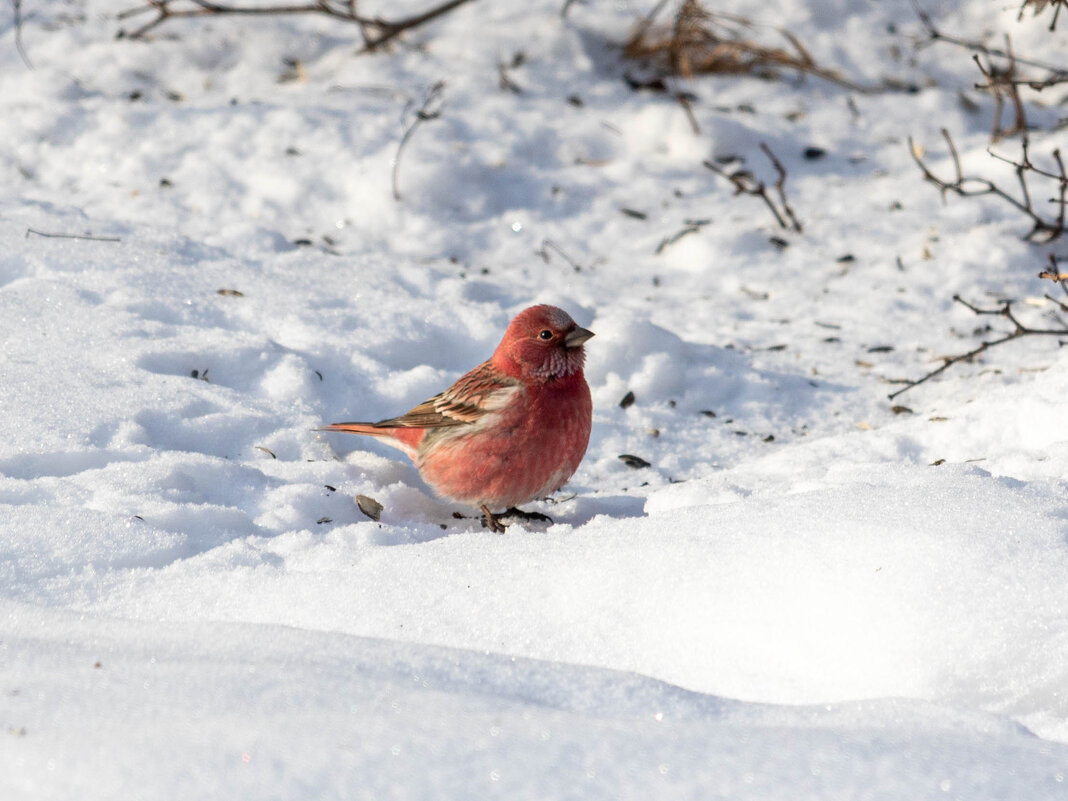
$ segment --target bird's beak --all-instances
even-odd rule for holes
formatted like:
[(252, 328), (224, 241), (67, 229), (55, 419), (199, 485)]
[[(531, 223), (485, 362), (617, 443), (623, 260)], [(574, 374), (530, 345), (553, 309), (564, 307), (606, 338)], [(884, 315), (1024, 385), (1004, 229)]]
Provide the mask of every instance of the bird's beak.
[(563, 341), (565, 348), (575, 348), (580, 346), (594, 336), (593, 332), (587, 329), (578, 327), (568, 332)]

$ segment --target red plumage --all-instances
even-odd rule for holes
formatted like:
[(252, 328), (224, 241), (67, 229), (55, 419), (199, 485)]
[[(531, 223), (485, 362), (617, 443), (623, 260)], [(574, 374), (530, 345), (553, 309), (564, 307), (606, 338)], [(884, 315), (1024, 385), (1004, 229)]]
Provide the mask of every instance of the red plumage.
[(592, 419), (592, 400), (583, 372), (584, 344), (594, 333), (579, 327), (566, 312), (553, 306), (541, 305), (528, 308), (513, 319), (492, 357), (457, 380), (451, 387), (400, 416), (376, 422), (333, 423), (323, 430), (375, 436), (407, 453), (412, 459), (424, 480), (442, 497), (481, 508), (491, 529), (503, 531), (491, 510), (506, 509), (552, 494), (576, 472), (588, 444)]

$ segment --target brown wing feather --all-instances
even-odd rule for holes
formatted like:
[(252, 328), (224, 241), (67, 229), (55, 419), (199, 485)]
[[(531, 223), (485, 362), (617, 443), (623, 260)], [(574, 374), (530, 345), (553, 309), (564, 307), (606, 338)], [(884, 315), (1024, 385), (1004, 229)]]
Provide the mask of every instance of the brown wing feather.
[(436, 407), (443, 395), (439, 395), (420, 404), (399, 417), (387, 419), (374, 423), (374, 427), (436, 428), (434, 427), (461, 425), (466, 423), (473, 422), (473, 420), (445, 414)]
[(433, 428), (471, 424), (495, 409), (494, 396), (503, 391), (510, 391), (520, 383), (500, 373), (485, 362), (459, 379), (445, 391), (423, 402), (399, 417), (383, 420), (371, 425), (375, 427)]

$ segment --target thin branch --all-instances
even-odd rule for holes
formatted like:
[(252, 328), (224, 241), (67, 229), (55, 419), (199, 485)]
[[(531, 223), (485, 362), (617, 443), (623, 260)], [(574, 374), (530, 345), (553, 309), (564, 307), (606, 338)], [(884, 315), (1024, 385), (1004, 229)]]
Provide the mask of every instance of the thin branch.
[(14, 34), (14, 41), (16, 49), (22, 61), (28, 69), (33, 70), (34, 66), (29, 58), (22, 41), (22, 0), (12, 0), (13, 10)]
[[(976, 84), (975, 88), (982, 91), (988, 91), (994, 98), (992, 141), (996, 142), (1000, 139), (1020, 133), (1026, 134), (1028, 128), (1024, 106), (1019, 93), (1019, 84), (1016, 78), (1016, 61), (1012, 54), (1011, 40), (1006, 36), (1009, 59), (1008, 66), (1003, 69), (995, 67), (989, 58), (985, 67), (978, 53), (972, 56), (982, 75), (987, 79), (987, 84)], [(1014, 123), (1007, 128), (1002, 125), (1002, 120), (1006, 99), (1012, 104), (1015, 115)]]
[(766, 187), (764, 183), (756, 180), (752, 173), (744, 170), (740, 170), (730, 173), (712, 161), (707, 160), (703, 162), (705, 167), (728, 179), (735, 186), (735, 195), (746, 194), (761, 197), (775, 218), (780, 227), (786, 228), (787, 224), (783, 217), (766, 193)]
[[(1052, 155), (1056, 168), (1056, 172), (1037, 167), (1030, 161), (1028, 140), (1025, 135), (1021, 145), (1022, 158), (1019, 162), (987, 150), (993, 158), (1013, 165), (1021, 190), (1021, 197), (1017, 198), (987, 178), (963, 174), (959, 154), (947, 129), (942, 128), (942, 132), (953, 164), (954, 178), (948, 180), (936, 176), (923, 160), (923, 150), (909, 137), (908, 142), (911, 156), (921, 170), (924, 178), (938, 188), (944, 200), (948, 191), (963, 197), (994, 195), (1026, 215), (1032, 221), (1032, 228), (1023, 238), (1027, 241), (1051, 242), (1061, 236), (1066, 231), (1066, 209), (1068, 205), (1068, 176), (1059, 149), (1053, 151)], [(1042, 213), (1035, 208), (1027, 180), (1027, 175), (1035, 175), (1055, 181), (1057, 186), (1057, 197), (1049, 199), (1058, 208), (1054, 217)]]
[[(976, 54), (986, 55), (989, 63), (991, 57), (1005, 58), (1010, 62), (1010, 69), (1015, 70), (1016, 63), (1044, 70), (1049, 73), (1045, 78), (1023, 77), (1013, 76), (1001, 82), (1017, 87), (1026, 86), (1038, 92), (1055, 85), (1068, 82), (1068, 71), (1062, 66), (1033, 59), (1016, 57), (1010, 44), (1004, 49), (989, 46), (982, 41), (965, 39), (946, 34), (935, 26), (930, 16), (921, 8), (916, 0), (911, 0), (915, 12), (926, 32), (928, 43), (945, 42), (969, 50)], [(1052, 0), (1058, 7), (1051, 30), (1055, 27), (1059, 6), (1068, 0)], [(1036, 6), (1049, 0), (1034, 0)], [(1033, 0), (1025, 0), (1025, 6)], [(984, 89), (990, 87), (978, 86)], [(1022, 16), (1023, 6), (1020, 11)]]
[[(991, 47), (980, 41), (965, 39), (944, 33), (935, 26), (930, 16), (919, 5), (918, 0), (911, 0), (915, 12), (926, 32), (929, 42), (944, 42), (985, 55), (1008, 59), (1012, 57), (1010, 53), (999, 48)], [(1064, 73), (1063, 67), (1028, 58), (1015, 58), (1018, 63), (1046, 70), (1052, 73)]]
[(525, 62), (526, 57), (523, 51), (516, 51), (507, 65), (502, 58), (498, 57), (497, 65), (498, 73), (498, 82), (499, 88), (503, 91), (509, 91), (517, 95), (522, 94), (523, 90), (521, 86), (514, 81), (508, 73), (509, 69), (515, 69), (521, 67)]
[(1063, 68), (1057, 68), (1044, 78), (1020, 77), (1017, 73), (1017, 60), (1013, 51), (1010, 38), (1006, 34), (1006, 49), (1008, 65), (1005, 69), (994, 68), (992, 59), (988, 57), (985, 69), (978, 53), (973, 54), (973, 59), (987, 80), (987, 84), (976, 84), (975, 89), (992, 92), (997, 104), (995, 112), (995, 127), (999, 122), (1001, 107), (1004, 96), (1008, 95), (1016, 107), (1017, 119), (1017, 127), (1021, 130), (1027, 130), (1023, 114), (1022, 102), (1018, 89), (1025, 86), (1037, 92), (1049, 87), (1068, 82), (1068, 72)]
[(729, 172), (713, 161), (707, 160), (703, 162), (704, 166), (730, 181), (735, 188), (735, 194), (745, 194), (760, 197), (771, 212), (779, 226), (785, 229), (792, 229), (800, 233), (803, 229), (786, 198), (785, 191), (785, 182), (787, 175), (784, 167), (765, 143), (761, 143), (760, 148), (770, 160), (777, 173), (776, 188), (782, 209), (778, 208), (773, 200), (768, 194), (766, 184), (762, 181), (757, 180), (753, 174), (747, 170), (739, 170)]
[(951, 357), (945, 357), (942, 365), (917, 380), (908, 382), (903, 388), (889, 395), (887, 399), (892, 400), (907, 391), (934, 378), (956, 364), (971, 360), (992, 348), (1026, 336), (1068, 336), (1068, 325), (1058, 329), (1044, 329), (1032, 328), (1023, 324), (1013, 313), (1011, 301), (1007, 301), (998, 309), (982, 309), (964, 300), (958, 295), (954, 295), (953, 300), (961, 304), (977, 315), (984, 316), (988, 315), (1003, 317), (1013, 324), (1015, 330), (997, 339), (983, 342), (977, 347), (963, 354)]
[(444, 102), (441, 98), (445, 85), (445, 81), (439, 81), (429, 89), (420, 108), (416, 111), (415, 116), (411, 124), (405, 131), (398, 145), (397, 151), (392, 163), (392, 191), (394, 199), (399, 202), (401, 198), (399, 190), (398, 179), (400, 159), (404, 149), (420, 124), (438, 118), (443, 110)]
[(566, 0), (563, 4), (559, 13), (561, 19), (566, 19), (571, 6), (573, 5), (576, 0)]
[(376, 17), (370, 27), (378, 30), (378, 35), (368, 38), (365, 29), (365, 51), (371, 51), (384, 45), (403, 32), (418, 27), (439, 17), (473, 0), (450, 0), (421, 14), (392, 22)]
[(654, 252), (658, 256), (668, 247), (674, 244), (684, 237), (690, 234), (699, 232), (702, 227), (711, 223), (711, 219), (702, 219), (698, 220), (684, 220), (684, 227), (674, 234), (661, 240)]
[(785, 192), (785, 182), (787, 175), (786, 170), (767, 144), (761, 142), (759, 146), (771, 162), (777, 173), (777, 178), (775, 186), (780, 199), (780, 203), (784, 213), (789, 220), (793, 229), (798, 232), (802, 232), (802, 225), (797, 219), (787, 199)]
[(153, 10), (157, 16), (130, 33), (119, 32), (125, 38), (140, 39), (167, 20), (208, 16), (245, 16), (268, 15), (320, 14), (355, 23), (362, 26), (373, 24), (373, 19), (356, 15), (354, 5), (331, 5), (328, 0), (320, 0), (306, 4), (251, 6), (230, 6), (214, 3), (207, 0), (186, 0), (187, 7), (174, 8), (181, 0), (147, 0), (146, 5), (122, 11), (116, 16), (121, 21)]
[[(1001, 72), (996, 81), (997, 87), (990, 85), (976, 85), (978, 89), (994, 89), (996, 100), (998, 87), (1004, 89), (1024, 86), (1039, 92), (1046, 88), (1068, 82), (1068, 71), (1065, 67), (1033, 59), (1017, 57), (1008, 41), (1005, 49), (991, 47), (980, 41), (965, 39), (946, 34), (935, 26), (930, 16), (921, 8), (916, 0), (912, 0), (913, 9), (926, 31), (928, 43), (945, 42), (972, 51), (975, 59), (984, 73), (993, 72), (992, 57), (1003, 58), (1009, 62), (1009, 68)], [(1042, 78), (1016, 76), (1017, 63), (1047, 71), (1048, 75)], [(979, 55), (986, 56), (989, 65), (985, 70), (979, 59)], [(1068, 0), (1052, 0), (1059, 4), (1068, 3)], [(997, 108), (996, 118), (1000, 116), (1000, 103)], [(1022, 109), (1017, 108), (1019, 122)], [(1025, 0), (1025, 6), (1031, 0)]]
[(1037, 16), (1045, 11), (1049, 7), (1053, 7), (1054, 11), (1052, 20), (1049, 29), (1051, 32), (1055, 31), (1060, 11), (1064, 7), (1068, 7), (1068, 0), (1023, 0), (1018, 13), (1017, 22), (1023, 19), (1024, 11), (1028, 6), (1032, 6), (1033, 12), (1033, 16)]
[(701, 132), (700, 126), (692, 108), (691, 98), (687, 93), (681, 92), (676, 92), (674, 96), (676, 100), (683, 109), (691, 126), (691, 130), (695, 136), (699, 136)]
[[(1043, 78), (1025, 77), (1000, 77), (999, 83), (1012, 86), (1017, 88), (1026, 87), (1038, 92), (1053, 86), (1068, 83), (1068, 71), (1062, 69)], [(994, 88), (987, 84), (976, 84), (975, 88), (981, 90), (989, 90)], [(973, 55), (973, 59), (978, 61), (979, 55)]]
[(574, 272), (582, 272), (582, 266), (568, 255), (559, 245), (546, 237), (542, 242), (539, 250), (535, 251), (542, 258), (544, 262), (549, 263), (551, 257), (549, 253), (550, 248), (560, 255), (567, 264), (572, 268)]
[(314, 0), (304, 3), (244, 6), (213, 2), (209, 0), (147, 0), (146, 5), (120, 12), (117, 19), (123, 20), (146, 12), (155, 12), (155, 17), (130, 33), (123, 34), (126, 38), (139, 39), (169, 19), (233, 15), (245, 16), (311, 14), (323, 15), (359, 25), (364, 42), (364, 51), (369, 52), (384, 46), (405, 31), (418, 27), (474, 0), (449, 0), (422, 13), (398, 20), (386, 20), (380, 17), (368, 17), (357, 14), (355, 0)]
[(1040, 93), (1043, 89), (1062, 84), (1068, 83), (1068, 72), (1061, 72), (1049, 76), (1043, 79), (1027, 78), (1015, 78), (1010, 82), (1018, 87), (1024, 86)]

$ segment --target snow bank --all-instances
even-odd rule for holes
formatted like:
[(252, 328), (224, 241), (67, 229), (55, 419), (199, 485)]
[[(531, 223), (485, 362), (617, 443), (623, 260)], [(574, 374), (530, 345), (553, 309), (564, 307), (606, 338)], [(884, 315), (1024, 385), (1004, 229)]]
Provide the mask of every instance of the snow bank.
[[(860, 96), (816, 81), (696, 80), (685, 82), (698, 130), (673, 98), (630, 90), (614, 47), (635, 17), (628, 7), (560, 3), (466, 5), (390, 53), (356, 55), (349, 32), (317, 18), (175, 21), (153, 42), (117, 40), (110, 4), (83, 0), (24, 8), (23, 39), (36, 70), (20, 63), (9, 24), (0, 31), (0, 264), (0, 732), (2, 798), (445, 798), (1062, 799), (1068, 757), (1068, 427), (1068, 355), (1051, 340), (1007, 344), (889, 403), (886, 394), (989, 335), (952, 294), (992, 307), (1001, 297), (1030, 298), (1029, 320), (1043, 320), (1041, 264), (1010, 207), (941, 198), (919, 178), (904, 139), (935, 143), (948, 125), (968, 165), (988, 160), (990, 100), (969, 112), (975, 66), (961, 53), (913, 47), (919, 24), (890, 4), (741, 5), (735, 10), (788, 26), (816, 55), (869, 82), (891, 75), (921, 90)], [(490, 354), (511, 315), (537, 301), (562, 305), (598, 335), (587, 347), (596, 421), (585, 463), (558, 498), (535, 505), (556, 523), (489, 534), (464, 510), (433, 497), (409, 462), (379, 443), (315, 432), (323, 422), (394, 415), (432, 395)], [(757, 198), (738, 197), (700, 162), (728, 156), (770, 181), (760, 141), (781, 157), (804, 235), (780, 231)], [(1011, 32), (1016, 50), (1056, 60), (1062, 50), (1041, 26), (976, 0), (944, 13), (950, 30)], [(412, 136), (391, 186), (398, 142), (430, 86), (443, 78), (445, 107)], [(522, 49), (516, 93), (499, 88), (497, 66)], [(380, 523), (360, 514), (357, 493), (384, 505)]]

